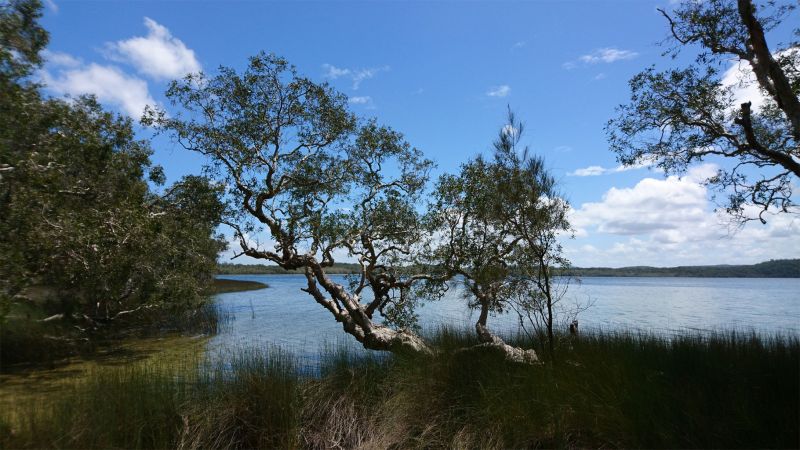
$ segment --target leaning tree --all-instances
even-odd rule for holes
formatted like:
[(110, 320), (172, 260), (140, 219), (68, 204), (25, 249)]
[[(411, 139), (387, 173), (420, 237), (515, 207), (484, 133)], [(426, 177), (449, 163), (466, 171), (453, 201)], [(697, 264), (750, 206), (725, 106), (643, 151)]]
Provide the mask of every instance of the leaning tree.
[(463, 292), (469, 306), (480, 311), (475, 327), (479, 340), (485, 345), (501, 349), (512, 359), (523, 360), (537, 359), (535, 353), (508, 346), (487, 324), (491, 313), (517, 312), (523, 318), (542, 319), (547, 346), (552, 356), (554, 336), (553, 331), (554, 307), (564, 293), (558, 286), (565, 278), (555, 276), (552, 269), (568, 267), (568, 262), (562, 253), (559, 238), (571, 230), (567, 217), (569, 205), (558, 193), (554, 179), (546, 169), (543, 159), (520, 147), (523, 126), (509, 110), (508, 123), (502, 127), (495, 142), (492, 158), (477, 157), (462, 166), (459, 174), (442, 176), (438, 182), (434, 202), (430, 209), (430, 221), (436, 230), (437, 242), (430, 260), (444, 267), (444, 271), (458, 276), (464, 286)]
[[(446, 277), (446, 273), (414, 273), (416, 248), (425, 244), (426, 237), (417, 204), (432, 165), (396, 131), (372, 121), (358, 120), (347, 108), (347, 98), (324, 84), (318, 84), (301, 76), (282, 58), (263, 53), (249, 59), (249, 65), (241, 74), (230, 68), (221, 68), (216, 77), (194, 74), (171, 83), (166, 95), (177, 111), (148, 110), (142, 122), (170, 135), (183, 147), (206, 156), (209, 162), (207, 170), (226, 186), (236, 212), (224, 222), (233, 229), (243, 255), (272, 262), (284, 269), (304, 269), (306, 284), (304, 290), (367, 349), (398, 351), (430, 351), (427, 345), (412, 329), (418, 284)], [(342, 284), (326, 272), (343, 254), (358, 260), (361, 270), (357, 278)], [(264, 243), (258, 237), (269, 236)]]
[[(793, 194), (800, 172), (800, 51), (797, 41), (779, 47), (769, 47), (766, 36), (792, 14), (796, 4), (769, 1), (757, 7), (752, 0), (684, 1), (672, 12), (661, 10), (671, 29), (669, 41), (673, 44), (666, 53), (675, 57), (680, 50), (700, 48), (693, 64), (684, 68), (661, 71), (650, 68), (630, 79), (631, 102), (618, 108), (618, 117), (610, 120), (606, 129), (611, 147), (623, 164), (651, 163), (670, 173), (683, 173), (690, 164), (709, 158), (721, 157), (725, 166), (705, 182), (727, 195), (724, 205), (728, 213), (742, 221), (758, 218), (763, 223), (768, 212), (797, 212)], [(763, 105), (753, 103), (752, 99), (737, 104), (737, 92), (743, 89), (760, 92), (764, 98)], [(800, 37), (800, 30), (795, 27), (794, 34)], [(729, 69), (731, 60), (737, 65)]]

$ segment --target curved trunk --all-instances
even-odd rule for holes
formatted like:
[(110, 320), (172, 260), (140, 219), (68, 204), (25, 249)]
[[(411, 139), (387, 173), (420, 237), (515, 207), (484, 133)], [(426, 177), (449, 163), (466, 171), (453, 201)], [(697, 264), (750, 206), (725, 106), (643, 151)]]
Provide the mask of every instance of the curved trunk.
[(533, 349), (524, 349), (512, 346), (504, 342), (502, 338), (492, 333), (486, 325), (488, 319), (489, 303), (485, 298), (481, 300), (481, 312), (478, 320), (475, 326), (477, 334), (481, 344), (462, 350), (465, 351), (472, 349), (489, 349), (500, 353), (509, 361), (519, 363), (531, 364), (538, 363), (538, 356)]
[[(408, 330), (396, 330), (381, 324), (374, 323), (367, 312), (366, 307), (359, 302), (357, 297), (349, 294), (343, 286), (331, 280), (319, 264), (313, 264), (306, 270), (307, 288), (302, 289), (308, 293), (331, 313), (337, 321), (342, 323), (344, 331), (357, 339), (366, 349), (383, 351), (433, 354), (432, 350), (422, 338)], [(318, 283), (329, 295), (329, 299), (318, 287)]]

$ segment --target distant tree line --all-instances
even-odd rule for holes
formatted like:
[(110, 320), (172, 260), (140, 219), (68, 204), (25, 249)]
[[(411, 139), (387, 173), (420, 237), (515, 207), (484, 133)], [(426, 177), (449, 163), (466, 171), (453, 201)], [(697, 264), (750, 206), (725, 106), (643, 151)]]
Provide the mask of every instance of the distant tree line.
[(785, 259), (783, 260), (772, 260), (752, 265), (721, 265), (699, 266), (683, 266), (662, 268), (643, 266), (616, 268), (570, 268), (567, 272), (572, 275), (580, 277), (697, 277), (720, 278), (800, 278), (800, 259)]
[[(304, 271), (298, 269), (292, 270), (288, 270), (276, 265), (254, 264), (243, 264), (219, 263), (217, 266), (217, 273), (222, 275), (237, 274), (304, 274)], [(327, 271), (331, 274), (352, 274), (359, 273), (361, 269), (360, 265), (354, 263), (350, 264), (346, 263), (334, 263)]]

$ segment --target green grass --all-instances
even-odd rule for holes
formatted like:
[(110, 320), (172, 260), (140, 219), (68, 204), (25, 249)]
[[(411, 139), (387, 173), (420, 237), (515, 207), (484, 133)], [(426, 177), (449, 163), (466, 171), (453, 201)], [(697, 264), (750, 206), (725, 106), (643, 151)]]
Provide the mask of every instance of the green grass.
[(435, 357), (385, 355), (350, 351), (345, 347), (330, 348), (322, 353), (320, 370), (312, 375), (301, 369), (291, 355), (278, 349), (242, 351), (211, 364), (189, 359), (183, 364), (150, 362), (144, 365), (104, 369), (50, 396), (46, 404), (25, 403), (0, 413), (0, 443), (1, 447), (125, 448), (443, 448), (626, 447), (666, 448), (747, 447), (796, 448), (800, 443), (800, 341), (797, 337), (767, 336), (735, 332), (706, 335), (688, 334), (671, 339), (632, 333), (593, 333), (571, 340), (564, 335), (557, 361), (534, 366), (509, 363), (491, 353), (451, 351), (474, 342), (471, 334), (442, 328), (433, 337), (440, 351)]

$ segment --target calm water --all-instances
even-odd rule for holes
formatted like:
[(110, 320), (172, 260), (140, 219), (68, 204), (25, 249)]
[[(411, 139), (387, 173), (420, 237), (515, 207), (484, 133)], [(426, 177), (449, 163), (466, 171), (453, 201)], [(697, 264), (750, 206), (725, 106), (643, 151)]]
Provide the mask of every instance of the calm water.
[[(754, 330), (771, 333), (800, 334), (800, 279), (653, 278), (584, 278), (579, 285), (571, 285), (563, 302), (567, 305), (591, 302), (592, 306), (578, 316), (582, 328), (602, 328), (606, 330), (639, 329), (662, 334), (688, 330), (706, 331), (732, 329)], [(219, 305), (234, 318), (227, 330), (212, 338), (208, 346), (211, 352), (240, 347), (260, 347), (278, 345), (291, 350), (303, 357), (313, 358), (323, 346), (356, 342), (343, 333), (340, 325), (307, 294), (299, 290), (304, 286), (304, 277), (291, 275), (235, 275), (222, 278), (260, 281), (269, 284), (269, 289), (222, 294), (218, 296)], [(424, 305), (418, 312), (423, 329), (444, 323), (458, 326), (471, 327), (478, 315), (467, 310), (458, 289), (451, 289), (444, 299)], [(505, 315), (490, 318), (490, 327), (502, 333), (514, 333), (518, 328), (516, 316)]]

